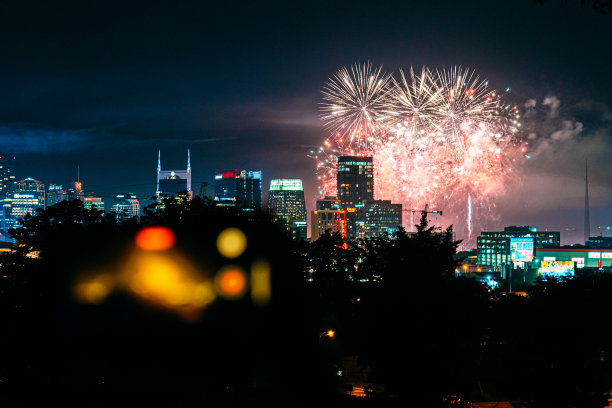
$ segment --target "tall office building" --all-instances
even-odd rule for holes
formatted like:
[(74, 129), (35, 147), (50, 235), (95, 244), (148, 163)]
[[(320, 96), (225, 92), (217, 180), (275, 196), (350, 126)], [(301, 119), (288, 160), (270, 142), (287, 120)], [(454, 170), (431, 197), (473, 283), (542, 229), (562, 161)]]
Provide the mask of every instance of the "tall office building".
[(11, 203), (10, 218), (12, 218), (12, 227), (15, 227), (19, 225), (17, 220), (24, 218), (26, 214), (35, 215), (37, 209), (45, 209), (45, 185), (41, 182), (28, 177), (26, 179), (16, 182), (14, 187), (14, 191), (11, 196)]
[(343, 207), (354, 207), (359, 204), (363, 204), (374, 199), (373, 157), (345, 156), (338, 157), (337, 176), (337, 193)]
[(340, 201), (337, 197), (329, 196), (325, 196), (324, 198), (316, 201), (316, 210), (340, 210), (342, 207)]
[(52, 206), (58, 203), (63, 200), (64, 191), (62, 185), (50, 184), (48, 187), (46, 199), (45, 201), (46, 207)]
[(187, 156), (187, 168), (184, 170), (162, 170), (161, 165), (161, 151), (158, 152), (157, 183), (156, 195), (158, 198), (165, 194), (166, 196), (171, 197), (182, 191), (187, 191), (188, 198), (192, 198), (191, 181), (190, 152), (188, 149)]
[(340, 210), (315, 210), (311, 212), (311, 241), (315, 241), (326, 232), (329, 231), (333, 233), (338, 232), (344, 237), (346, 238), (348, 233), (347, 218), (348, 213), (346, 209)]
[(392, 204), (390, 200), (374, 200), (368, 202), (361, 207), (357, 207), (357, 215), (355, 236), (359, 238), (382, 236), (386, 234), (391, 234), (399, 229), (402, 225), (402, 204)]
[(217, 205), (234, 207), (246, 210), (261, 210), (262, 198), (262, 189), (261, 187), (262, 171), (233, 170), (229, 170), (215, 173), (215, 199)]
[(5, 197), (12, 192), (12, 190), (15, 180), (14, 169), (15, 161), (15, 157), (11, 156), (2, 155), (0, 158), (0, 199)]
[(117, 223), (120, 223), (127, 219), (134, 218), (139, 219), (140, 213), (140, 204), (138, 200), (135, 195), (131, 193), (125, 194), (117, 194), (112, 204), (111, 211), (114, 215)]
[(272, 179), (269, 188), (267, 208), (275, 215), (276, 219), (290, 230), (295, 239), (306, 239), (307, 235), (307, 226), (305, 201), (302, 180), (298, 179)]
[(52, 205), (65, 200), (69, 201), (77, 199), (83, 201), (85, 194), (83, 190), (83, 183), (80, 181), (74, 181), (69, 188), (63, 190), (62, 186), (51, 185), (49, 188), (49, 193), (51, 197), (51, 201), (49, 205)]

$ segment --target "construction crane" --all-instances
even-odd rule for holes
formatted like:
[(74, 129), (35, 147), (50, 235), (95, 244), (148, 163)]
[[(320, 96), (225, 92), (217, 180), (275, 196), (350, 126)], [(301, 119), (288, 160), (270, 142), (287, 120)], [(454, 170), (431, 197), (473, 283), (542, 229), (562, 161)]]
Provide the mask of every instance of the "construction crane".
[(429, 211), (428, 208), (428, 204), (425, 204), (425, 208), (422, 210), (409, 209), (405, 209), (402, 211), (414, 213), (419, 213), (436, 214), (443, 215), (443, 211), (441, 210), (435, 210)]
[(443, 211), (441, 210), (435, 210), (429, 211), (428, 208), (428, 204), (425, 204), (425, 208), (423, 210), (407, 209), (403, 209), (403, 212), (409, 212), (410, 214), (410, 228), (412, 232), (413, 230), (414, 222), (413, 215), (414, 213), (429, 214), (436, 214), (443, 215)]

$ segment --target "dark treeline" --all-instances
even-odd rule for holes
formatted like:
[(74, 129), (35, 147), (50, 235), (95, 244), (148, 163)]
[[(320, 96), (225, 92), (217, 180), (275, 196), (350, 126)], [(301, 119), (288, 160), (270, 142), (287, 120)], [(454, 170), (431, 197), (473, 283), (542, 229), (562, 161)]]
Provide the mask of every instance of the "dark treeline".
[[(79, 200), (62, 202), (23, 220), (23, 227), (12, 232), (17, 240), (15, 252), (3, 255), (0, 285), (2, 364), (0, 368), (0, 406), (36, 406), (53, 401), (85, 407), (112, 406), (125, 402), (139, 405), (190, 406), (276, 402), (300, 406), (333, 401), (340, 405), (460, 407), (478, 400), (509, 401), (516, 407), (606, 407), (612, 376), (610, 362), (612, 331), (607, 320), (611, 310), (612, 277), (605, 275), (583, 275), (567, 281), (538, 281), (525, 296), (496, 292), (473, 280), (454, 276), (456, 246), (451, 229), (443, 231), (429, 225), (424, 215), (414, 235), (401, 230), (391, 236), (348, 242), (337, 234), (327, 234), (313, 243), (294, 241), (264, 214), (239, 212), (217, 207), (206, 199), (165, 199), (163, 208), (147, 207), (139, 223), (132, 219), (117, 225), (114, 218), (84, 207)], [(171, 311), (149, 306), (124, 292), (113, 293), (101, 304), (81, 304), (72, 295), (74, 280), (84, 270), (114, 268), (133, 244), (135, 233), (147, 225), (164, 225), (176, 232), (176, 247), (205, 273), (213, 273), (229, 262), (217, 253), (215, 243), (220, 230), (234, 226), (245, 232), (248, 242), (246, 253), (231, 262), (248, 269), (254, 259), (268, 259), (272, 269), (272, 299), (266, 307), (255, 306), (248, 296), (238, 300), (218, 300), (206, 308), (199, 320), (185, 321)], [(367, 398), (355, 399), (342, 393), (349, 388), (339, 374), (347, 357), (353, 357), (364, 371)], [(336, 331), (333, 339), (322, 335), (329, 329)]]

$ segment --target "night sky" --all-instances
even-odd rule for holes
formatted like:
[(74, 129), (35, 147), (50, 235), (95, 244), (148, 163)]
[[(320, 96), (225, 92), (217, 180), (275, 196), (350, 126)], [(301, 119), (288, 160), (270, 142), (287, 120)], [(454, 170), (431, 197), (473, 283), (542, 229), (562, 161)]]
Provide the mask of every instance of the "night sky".
[(511, 88), (513, 101), (521, 106), (529, 132), (535, 133), (532, 159), (518, 170), (519, 178), (509, 185), (505, 198), (497, 203), (497, 218), (480, 221), (479, 227), (491, 229), (506, 225), (530, 225), (562, 231), (563, 243), (578, 242), (582, 236), (584, 193), (584, 160), (589, 159), (592, 234), (612, 224), (612, 15), (602, 15), (577, 1), (552, 1), (540, 6), (529, 1), (471, 1), (369, 2), (278, 4), (220, 2), (212, 7), (206, 2), (99, 2), (97, 7), (85, 2), (36, 1), (16, 0), (0, 4), (0, 138), (2, 151), (16, 155), (17, 178), (32, 177), (44, 182), (68, 185), (79, 172), (86, 190), (154, 194), (157, 151), (161, 148), (163, 169), (185, 168), (187, 148), (191, 149), (194, 187), (201, 181), (212, 183), (214, 170), (242, 168), (263, 170), (265, 187), (271, 178), (303, 178), (310, 211), (315, 197), (314, 161), (306, 156), (309, 148), (320, 145), (326, 135), (317, 113), (321, 87), (340, 66), (369, 61), (389, 71), (425, 65), (436, 68), (460, 65), (474, 68), (497, 89)]

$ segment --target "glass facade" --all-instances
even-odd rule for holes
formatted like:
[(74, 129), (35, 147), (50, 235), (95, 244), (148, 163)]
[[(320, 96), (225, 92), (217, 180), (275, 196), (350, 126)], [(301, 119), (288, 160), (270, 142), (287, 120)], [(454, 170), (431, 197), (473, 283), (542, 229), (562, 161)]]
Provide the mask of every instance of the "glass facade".
[(134, 218), (139, 218), (140, 214), (140, 204), (135, 195), (130, 193), (126, 194), (120, 194), (116, 196), (113, 202), (111, 211), (115, 216), (117, 224), (127, 219)]
[[(521, 239), (532, 239), (532, 248), (558, 247), (560, 244), (560, 231), (537, 231), (537, 228), (528, 226), (511, 226), (504, 228), (504, 231), (484, 232), (477, 239), (477, 253), (479, 265), (498, 266), (510, 264), (513, 260), (522, 260), (517, 258), (516, 251), (516, 247)], [(523, 259), (529, 262), (531, 259)], [(533, 257), (533, 251), (531, 256)]]
[(5, 198), (12, 192), (12, 188), (15, 182), (14, 169), (15, 161), (15, 157), (2, 155), (0, 158), (0, 198)]
[(294, 238), (301, 239), (306, 239), (306, 211), (304, 193), (301, 179), (275, 179), (270, 181), (270, 187), (267, 206), (270, 212), (275, 216), (276, 220), (290, 229)]
[(261, 210), (262, 202), (262, 190), (261, 186), (262, 178), (262, 171), (232, 170), (215, 173), (215, 199), (218, 205), (235, 207), (247, 210)]
[(402, 204), (392, 204), (390, 200), (374, 200), (366, 203), (362, 206), (358, 206), (356, 212), (357, 216), (356, 223), (356, 236), (360, 238), (382, 236), (380, 235), (391, 234), (399, 229), (402, 224)]
[(373, 166), (372, 157), (346, 156), (338, 156), (337, 177), (337, 189), (338, 197), (343, 207), (354, 207), (359, 204), (364, 204), (365, 202), (374, 200), (374, 189)]

